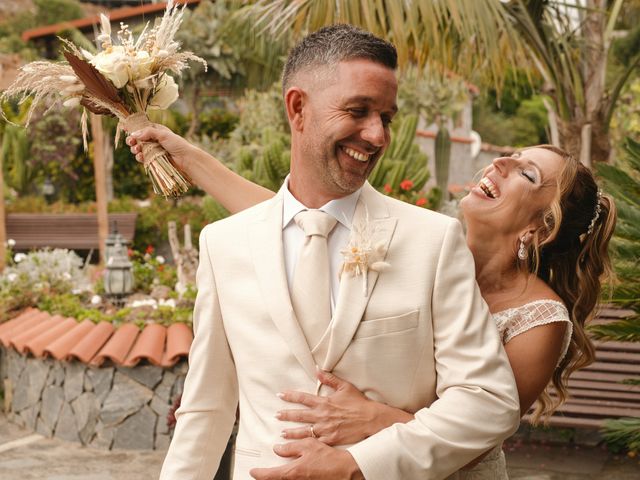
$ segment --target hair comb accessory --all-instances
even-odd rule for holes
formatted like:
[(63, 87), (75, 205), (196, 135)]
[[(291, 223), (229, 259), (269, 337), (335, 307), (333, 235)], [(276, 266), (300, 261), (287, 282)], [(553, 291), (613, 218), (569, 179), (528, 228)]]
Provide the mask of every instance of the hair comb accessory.
[(588, 227), (586, 234), (589, 235), (593, 232), (596, 223), (599, 218), (601, 211), (601, 203), (602, 191), (598, 187), (597, 194), (597, 199), (593, 217)]

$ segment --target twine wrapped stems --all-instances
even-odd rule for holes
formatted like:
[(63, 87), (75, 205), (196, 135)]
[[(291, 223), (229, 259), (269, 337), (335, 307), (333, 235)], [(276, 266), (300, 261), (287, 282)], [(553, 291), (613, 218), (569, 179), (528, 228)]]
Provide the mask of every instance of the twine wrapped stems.
[[(180, 172), (174, 164), (168, 152), (157, 141), (139, 142), (144, 159), (143, 163), (145, 171), (152, 181), (153, 189), (156, 194), (161, 194), (166, 197), (176, 198), (187, 192), (191, 184), (189, 180)], [(153, 125), (144, 112), (138, 112), (129, 116), (122, 122), (122, 126), (125, 131), (129, 133), (137, 131)]]

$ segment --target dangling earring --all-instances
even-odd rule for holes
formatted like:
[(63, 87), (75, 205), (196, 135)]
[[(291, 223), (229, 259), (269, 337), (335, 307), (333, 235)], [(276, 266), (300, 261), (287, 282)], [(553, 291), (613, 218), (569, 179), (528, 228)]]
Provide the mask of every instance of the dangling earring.
[(521, 238), (517, 254), (519, 259), (522, 260), (526, 260), (528, 256), (527, 250), (524, 242)]

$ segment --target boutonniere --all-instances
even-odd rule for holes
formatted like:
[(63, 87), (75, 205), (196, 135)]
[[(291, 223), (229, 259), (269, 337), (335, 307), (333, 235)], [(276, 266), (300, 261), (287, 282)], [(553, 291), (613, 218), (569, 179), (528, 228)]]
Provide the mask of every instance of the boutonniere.
[(368, 271), (382, 272), (390, 267), (389, 263), (384, 261), (386, 250), (384, 242), (374, 243), (373, 238), (375, 234), (375, 227), (370, 224), (367, 214), (365, 221), (352, 226), (351, 233), (347, 247), (341, 251), (343, 258), (343, 263), (339, 275), (346, 273), (354, 277), (362, 276), (363, 286), (363, 292), (366, 297), (368, 293)]

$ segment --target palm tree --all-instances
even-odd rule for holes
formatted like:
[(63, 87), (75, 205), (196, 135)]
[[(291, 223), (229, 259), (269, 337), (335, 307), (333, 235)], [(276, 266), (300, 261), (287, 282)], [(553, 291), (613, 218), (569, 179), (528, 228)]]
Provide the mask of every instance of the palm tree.
[(560, 143), (584, 163), (591, 166), (591, 161), (605, 161), (609, 159), (611, 148), (610, 144), (609, 127), (614, 109), (622, 88), (640, 63), (640, 53), (636, 54), (624, 69), (614, 73), (613, 78), (605, 79), (609, 52), (614, 33), (614, 28), (622, 10), (623, 0), (584, 0), (577, 6), (568, 6), (567, 2), (546, 0), (513, 0), (504, 4), (521, 38), (525, 42), (536, 69), (545, 80), (547, 93), (553, 101), (552, 115), (557, 123)]
[(609, 50), (614, 33), (614, 28), (622, 10), (623, 0), (575, 0), (576, 6), (564, 0), (412, 0), (392, 0), (365, 2), (342, 0), (258, 0), (240, 10), (238, 14), (252, 23), (258, 30), (277, 35), (291, 31), (301, 34), (339, 21), (355, 24), (393, 42), (397, 47), (401, 66), (414, 63), (420, 65), (428, 64), (455, 72), (467, 78), (489, 81), (499, 89), (505, 80), (509, 67), (517, 66), (536, 72), (546, 81), (550, 103), (552, 123), (557, 123), (559, 136), (557, 141), (588, 165), (593, 160), (608, 160), (610, 152), (609, 126), (613, 110), (622, 88), (640, 62), (640, 53), (636, 54), (627, 66), (606, 83), (605, 74)]

